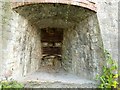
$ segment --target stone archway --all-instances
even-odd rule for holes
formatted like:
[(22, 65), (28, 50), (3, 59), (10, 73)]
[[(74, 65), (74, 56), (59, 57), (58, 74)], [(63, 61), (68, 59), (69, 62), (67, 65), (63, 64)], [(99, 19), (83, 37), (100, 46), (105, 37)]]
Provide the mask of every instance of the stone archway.
[[(81, 76), (81, 75), (87, 78), (92, 78), (94, 76), (98, 73), (100, 69), (99, 62), (100, 62), (99, 59), (103, 59), (98, 55), (102, 52), (98, 46), (100, 46), (102, 45), (100, 32), (98, 23), (97, 19), (96, 14), (95, 12), (85, 8), (71, 5), (62, 4), (48, 3), (50, 4), (42, 3), (38, 3), (36, 4), (26, 4), (13, 9), (14, 10), (26, 19), (33, 25), (36, 27), (37, 31), (41, 33), (41, 29), (49, 27), (52, 28), (62, 28), (64, 29), (63, 42), (63, 52), (62, 50), (63, 57), (62, 55), (63, 61), (63, 67), (69, 72), (76, 73), (76, 74)], [(89, 72), (89, 77), (87, 75)], [(97, 49), (100, 52), (98, 53)]]
[(96, 9), (96, 7), (95, 3), (88, 0), (28, 0), (30, 1), (25, 0), (21, 1), (15, 0), (10, 0), (12, 3), (12, 8), (15, 8), (21, 6), (33, 4), (38, 3), (58, 3), (65, 4), (78, 6), (89, 9), (94, 11), (98, 11)]
[[(62, 43), (62, 48), (61, 46), (62, 51), (60, 55), (61, 55), (62, 59), (62, 67), (65, 71), (67, 73), (71, 73), (76, 75), (87, 79), (94, 80), (94, 78), (97, 74), (101, 73), (101, 67), (102, 67), (101, 63), (103, 63), (103, 52), (100, 47), (102, 47), (102, 41), (97, 18), (95, 10), (97, 9), (89, 7), (86, 7), (90, 5), (83, 4), (83, 1), (81, 5), (79, 2), (79, 6), (77, 3), (76, 5), (72, 4), (66, 5), (67, 2), (61, 3), (57, 3), (53, 2), (49, 3), (45, 2), (41, 3), (40, 2), (38, 3), (12, 3), (16, 5), (14, 6), (13, 4), (13, 12), (12, 10), (13, 15), (13, 19), (11, 22), (13, 30), (13, 37), (14, 41), (10, 43), (12, 43), (13, 53), (10, 55), (14, 58), (11, 60), (13, 60), (18, 64), (14, 64), (17, 66), (12, 67), (14, 75), (16, 78), (19, 74), (21, 76), (25, 76), (29, 73), (31, 73), (35, 72), (41, 68), (42, 58), (42, 53), (43, 55), (42, 48), (42, 37), (40, 36), (44, 35), (42, 32), (44, 29), (49, 28), (49, 30), (54, 29), (62, 29), (63, 31), (63, 37), (61, 41)], [(94, 6), (94, 4), (93, 3), (89, 4)], [(15, 22), (17, 25), (14, 26)], [(86, 6), (80, 6), (82, 5), (82, 4)], [(57, 36), (56, 38), (53, 40), (56, 40)]]

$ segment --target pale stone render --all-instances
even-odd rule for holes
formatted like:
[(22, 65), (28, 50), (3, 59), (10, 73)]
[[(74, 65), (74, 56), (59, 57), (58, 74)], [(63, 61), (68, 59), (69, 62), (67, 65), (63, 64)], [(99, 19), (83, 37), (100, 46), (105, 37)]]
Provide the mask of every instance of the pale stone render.
[[(16, 11), (12, 10), (12, 7), (10, 3), (6, 1), (0, 1), (0, 77), (10, 77), (10, 76), (15, 79), (17, 79), (26, 75), (28, 74), (26, 73), (34, 72), (40, 68), (41, 58), (41, 40), (40, 42), (41, 37), (40, 36), (41, 34), (40, 29), (42, 28), (37, 28), (41, 23), (40, 27), (45, 27), (45, 25), (49, 26), (55, 25), (58, 27), (65, 27), (64, 31), (63, 50), (63, 65), (66, 70), (71, 73), (75, 73), (76, 75), (85, 77), (85, 78), (93, 80), (96, 75), (96, 74), (101, 73), (101, 69), (102, 65), (104, 62), (104, 58), (103, 51), (97, 46), (103, 47), (109, 51), (114, 59), (118, 62), (118, 8), (118, 1), (103, 0), (104, 1), (94, 0), (87, 0), (96, 3), (97, 10), (94, 9), (95, 12), (90, 12), (90, 16), (89, 13), (87, 18), (83, 20), (79, 18), (78, 20), (81, 20), (81, 22), (77, 22), (76, 27), (72, 26), (74, 22), (67, 23), (67, 24), (63, 21), (59, 21), (58, 23), (65, 23), (60, 25), (56, 24), (57, 23), (56, 21), (52, 20), (54, 21), (48, 20), (51, 21), (49, 24), (45, 24), (46, 20), (39, 22), (35, 23), (35, 25), (27, 19), (31, 19), (27, 16), (24, 16), (24, 12), (23, 14), (18, 8)], [(66, 57), (68, 61), (65, 61)], [(54, 23), (55, 22), (56, 22), (54, 25), (51, 23)], [(23, 2), (26, 0), (22, 0)], [(80, 0), (76, 0), (76, 2), (78, 1)], [(85, 61), (89, 59), (89, 61)], [(85, 14), (84, 12), (83, 17)], [(18, 11), (18, 13), (15, 12)], [(89, 49), (92, 48), (92, 50)]]

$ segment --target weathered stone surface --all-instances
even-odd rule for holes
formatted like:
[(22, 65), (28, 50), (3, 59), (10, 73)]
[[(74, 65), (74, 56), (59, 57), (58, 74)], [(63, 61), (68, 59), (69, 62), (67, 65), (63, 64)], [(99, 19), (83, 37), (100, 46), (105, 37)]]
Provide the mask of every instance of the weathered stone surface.
[(100, 63), (103, 63), (104, 59), (104, 57), (103, 50), (101, 48), (103, 47), (102, 42), (101, 34), (100, 31), (98, 23), (96, 16), (96, 14), (92, 14), (94, 15), (90, 16), (86, 19), (80, 22), (76, 28), (72, 30), (65, 30), (64, 34), (63, 47), (63, 65), (68, 72), (76, 73), (77, 75), (88, 78), (89, 79), (94, 79), (94, 78), (96, 75), (101, 73), (101, 68)]
[(103, 40), (104, 46), (112, 55), (115, 60), (118, 60), (118, 4), (117, 0), (115, 1), (101, 2), (97, 3), (98, 11), (97, 15), (98, 17), (100, 27), (101, 31), (102, 38)]
[(30, 1), (26, 0), (22, 1), (22, 0), (19, 1), (15, 0), (9, 0), (14, 3), (11, 4), (13, 4), (12, 7), (15, 8), (21, 6), (28, 5), (36, 3), (57, 3), (66, 4), (79, 6), (90, 9), (91, 10), (96, 11), (96, 6), (94, 2), (87, 0), (28, 0)]
[[(90, 16), (92, 12), (94, 13), (95, 12), (88, 10), (89, 9), (85, 9), (81, 7), (77, 7), (68, 5), (60, 4), (32, 4), (32, 5), (20, 7), (18, 8), (13, 9), (20, 14), (22, 16), (23, 16), (38, 28), (40, 29), (43, 28), (49, 27), (54, 28), (52, 27), (63, 28), (73, 28), (80, 20), (84, 20), (86, 17)], [(38, 14), (33, 14), (36, 13)]]
[[(60, 87), (65, 88), (96, 88), (96, 84), (94, 83), (87, 83), (81, 84), (71, 83), (73, 84), (69, 83), (57, 82), (39, 82), (31, 81), (33, 82), (29, 82), (25, 84), (25, 88), (62, 88)], [(88, 81), (87, 80), (87, 82), (88, 82)]]
[[(9, 12), (7, 11), (4, 13), (3, 14), (7, 17), (4, 17), (6, 21), (5, 21), (2, 32), (3, 36), (2, 37), (3, 46), (1, 50), (3, 50), (2, 55), (3, 58), (5, 58), (1, 60), (2, 64), (1, 63), (2, 72), (1, 72), (3, 75), (11, 70), (12, 74), (11, 76), (15, 78), (26, 75), (28, 73), (36, 71), (39, 67), (40, 60), (41, 54), (40, 36), (40, 32), (38, 32), (38, 31), (35, 26), (34, 26), (24, 18), (15, 12), (13, 11), (8, 7), (5, 8), (9, 10)], [(10, 22), (7, 22), (8, 20)]]
[[(4, 76), (8, 77), (12, 76), (14, 78), (18, 78), (23, 76), (27, 74), (28, 73), (33, 72), (39, 69), (41, 61), (41, 50), (40, 33), (40, 29), (46, 27), (63, 27), (64, 29), (63, 51), (63, 60), (62, 64), (65, 70), (71, 73), (74, 73), (78, 75), (78, 76), (82, 76), (89, 79), (93, 79), (97, 75), (95, 74), (101, 73), (101, 68), (104, 63), (104, 57), (102, 49), (99, 47), (102, 47), (102, 41), (103, 39), (103, 44), (106, 49), (110, 51), (114, 59), (118, 60), (118, 40), (117, 33), (118, 35), (117, 21), (118, 23), (117, 16), (117, 2), (110, 2), (106, 3), (106, 2), (97, 3), (98, 8), (97, 15), (90, 11), (86, 9), (84, 9), (80, 7), (76, 7), (72, 6), (68, 9), (65, 4), (63, 8), (60, 4), (53, 5), (55, 4), (46, 4), (44, 8), (42, 8), (42, 4), (38, 4), (40, 6), (35, 9), (31, 4), (30, 9), (26, 6), (25, 6), (12, 10), (10, 4), (7, 2), (0, 2), (0, 35), (0, 74), (4, 75)], [(58, 12), (55, 11), (58, 11), (64, 10), (63, 11), (62, 13)], [(18, 13), (17, 14), (14, 10), (18, 11)], [(68, 17), (64, 16), (65, 13)], [(59, 10), (58, 9), (57, 7), (60, 7)], [(39, 11), (39, 10), (43, 10), (44, 11)], [(45, 13), (40, 13), (40, 12), (44, 12)], [(98, 25), (98, 21), (99, 19), (99, 23)], [(102, 40), (101, 38), (102, 35)]]

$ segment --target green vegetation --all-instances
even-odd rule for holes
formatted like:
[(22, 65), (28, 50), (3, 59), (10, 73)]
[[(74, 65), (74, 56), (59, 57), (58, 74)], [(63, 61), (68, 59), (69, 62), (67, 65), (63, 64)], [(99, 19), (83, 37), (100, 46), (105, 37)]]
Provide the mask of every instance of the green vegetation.
[(13, 81), (0, 81), (0, 90), (8, 89), (12, 89), (11, 90), (13, 89), (16, 90), (21, 89), (25, 86), (24, 85), (16, 81), (12, 80)]
[(118, 74), (118, 65), (115, 60), (113, 60), (111, 55), (110, 54), (107, 50), (104, 50), (106, 62), (107, 64), (103, 66), (103, 71), (102, 75), (97, 75), (97, 80), (100, 80), (101, 84), (100, 83), (99, 88), (102, 88), (104, 90), (110, 89), (109, 90), (113, 88), (117, 88), (119, 83), (118, 82), (118, 76), (120, 76), (120, 74)]

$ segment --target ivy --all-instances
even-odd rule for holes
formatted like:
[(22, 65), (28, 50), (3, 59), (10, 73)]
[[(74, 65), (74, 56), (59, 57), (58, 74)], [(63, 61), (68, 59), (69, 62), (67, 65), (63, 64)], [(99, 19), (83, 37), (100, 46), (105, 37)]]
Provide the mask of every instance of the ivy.
[(118, 76), (120, 76), (120, 74), (118, 74), (118, 65), (116, 61), (112, 59), (112, 57), (108, 51), (106, 50), (104, 50), (105, 57), (106, 63), (107, 64), (103, 66), (103, 71), (102, 75), (97, 75), (97, 80), (100, 80), (101, 83), (100, 84), (98, 87), (104, 89), (102, 90), (106, 90), (109, 89), (109, 90), (113, 88), (117, 88), (119, 83), (118, 82)]

